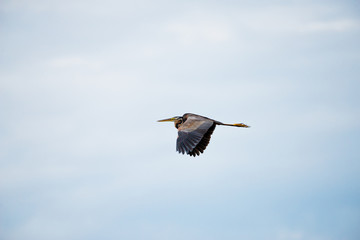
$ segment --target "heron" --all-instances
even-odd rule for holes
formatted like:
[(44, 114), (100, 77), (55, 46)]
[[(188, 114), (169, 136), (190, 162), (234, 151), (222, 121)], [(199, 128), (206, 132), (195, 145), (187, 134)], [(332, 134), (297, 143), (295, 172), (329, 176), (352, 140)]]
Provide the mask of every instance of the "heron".
[(243, 123), (228, 124), (224, 123), (202, 116), (195, 114), (190, 113), (186, 113), (182, 116), (177, 116), (161, 120), (158, 120), (158, 122), (174, 122), (175, 126), (178, 130), (178, 136), (176, 146), (176, 151), (183, 154), (187, 154), (194, 157), (198, 156), (204, 152), (210, 141), (211, 136), (215, 129), (216, 125), (239, 127), (248, 128), (249, 126)]

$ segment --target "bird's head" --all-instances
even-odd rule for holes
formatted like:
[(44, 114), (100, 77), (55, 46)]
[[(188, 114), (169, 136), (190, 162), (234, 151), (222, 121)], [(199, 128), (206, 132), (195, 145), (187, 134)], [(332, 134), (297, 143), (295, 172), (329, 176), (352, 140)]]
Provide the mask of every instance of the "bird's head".
[(180, 116), (176, 116), (171, 118), (160, 120), (157, 121), (160, 122), (173, 122), (175, 123), (175, 127), (178, 128), (183, 121), (183, 117)]

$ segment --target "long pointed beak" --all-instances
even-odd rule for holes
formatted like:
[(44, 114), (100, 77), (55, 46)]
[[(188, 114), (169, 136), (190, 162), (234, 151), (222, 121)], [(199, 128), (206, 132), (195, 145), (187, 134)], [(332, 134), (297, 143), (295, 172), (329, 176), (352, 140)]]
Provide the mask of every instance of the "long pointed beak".
[(158, 122), (173, 122), (177, 120), (173, 117), (173, 118), (164, 119), (162, 120), (158, 120)]

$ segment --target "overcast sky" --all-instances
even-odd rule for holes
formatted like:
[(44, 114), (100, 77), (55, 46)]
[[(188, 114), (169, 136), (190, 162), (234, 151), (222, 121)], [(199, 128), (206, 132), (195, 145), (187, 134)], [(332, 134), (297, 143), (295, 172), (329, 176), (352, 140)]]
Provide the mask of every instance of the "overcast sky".
[[(265, 1), (173, 1), (155, 0), (151, 1), (19, 0), (1, 0), (0, 8), (0, 240), (96, 240), (100, 239), (199, 240), (360, 240), (360, 43), (360, 5), (358, 1), (283, 1), (279, 0)], [(172, 123), (157, 123), (158, 119), (181, 115), (187, 112), (197, 113), (227, 123), (241, 122), (251, 125), (250, 129), (217, 127), (204, 154), (196, 158), (178, 154), (175, 150), (177, 132)]]

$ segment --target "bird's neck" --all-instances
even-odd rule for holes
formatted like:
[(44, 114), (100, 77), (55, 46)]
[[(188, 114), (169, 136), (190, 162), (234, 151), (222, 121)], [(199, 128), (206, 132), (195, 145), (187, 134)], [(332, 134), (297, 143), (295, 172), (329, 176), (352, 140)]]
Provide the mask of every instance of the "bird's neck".
[(174, 122), (175, 126), (177, 129), (181, 126), (182, 122), (182, 120), (179, 120)]

